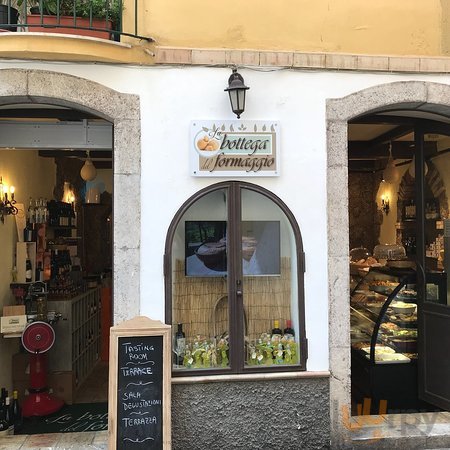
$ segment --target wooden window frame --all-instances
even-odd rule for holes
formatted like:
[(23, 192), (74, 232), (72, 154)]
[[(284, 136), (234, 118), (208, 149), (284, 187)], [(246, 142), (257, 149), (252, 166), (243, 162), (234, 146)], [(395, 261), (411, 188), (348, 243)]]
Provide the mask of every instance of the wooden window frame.
[[(229, 343), (230, 353), (230, 366), (225, 368), (173, 371), (172, 376), (187, 376), (276, 372), (299, 371), (305, 371), (308, 354), (305, 320), (304, 282), (305, 262), (301, 233), (295, 217), (285, 203), (277, 196), (263, 187), (251, 183), (240, 181), (227, 181), (211, 185), (197, 192), (184, 202), (173, 218), (166, 237), (164, 260), (165, 294), (165, 321), (167, 325), (172, 325), (172, 245), (176, 230), (183, 216), (193, 204), (206, 195), (218, 190), (226, 190), (228, 194), (227, 211), (227, 225), (229, 232), (230, 242), (228, 249), (229, 268), (233, 266), (233, 270), (228, 270), (227, 283), (230, 330), (230, 339)], [(243, 326), (243, 295), (238, 293), (243, 289), (242, 276), (242, 261), (240, 255), (239, 244), (241, 240), (241, 192), (245, 189), (259, 193), (273, 202), (282, 210), (288, 220), (293, 232), (296, 246), (298, 297), (297, 301), (300, 337), (299, 336), (300, 358), (299, 363), (295, 365), (286, 365), (261, 367), (245, 366)]]

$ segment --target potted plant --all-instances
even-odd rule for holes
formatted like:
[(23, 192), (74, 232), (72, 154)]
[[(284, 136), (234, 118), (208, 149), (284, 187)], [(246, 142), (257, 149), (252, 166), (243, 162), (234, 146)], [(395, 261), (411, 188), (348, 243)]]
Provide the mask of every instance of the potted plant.
[(0, 6), (0, 22), (3, 26), (7, 25), (8, 26), (4, 28), (0, 28), (0, 31), (16, 31), (17, 27), (8, 25), (12, 25), (16, 25), (18, 21), (19, 12), (9, 4), (5, 4), (1, 3)]
[[(29, 27), (29, 31), (33, 31), (51, 33), (59, 33), (74, 34), (109, 39), (111, 38), (110, 30), (119, 23), (122, 10), (122, 0), (32, 0), (27, 2), (30, 7), (30, 12), (27, 16), (27, 24), (36, 26)], [(23, 2), (23, 0), (18, 1), (19, 7)]]

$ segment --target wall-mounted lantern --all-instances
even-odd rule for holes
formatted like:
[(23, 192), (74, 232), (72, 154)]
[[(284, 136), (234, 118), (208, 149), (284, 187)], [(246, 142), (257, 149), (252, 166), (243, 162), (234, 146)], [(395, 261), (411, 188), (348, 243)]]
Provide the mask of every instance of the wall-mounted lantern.
[(238, 73), (236, 68), (232, 68), (232, 74), (229, 78), (228, 82), (228, 86), (224, 91), (228, 91), (232, 110), (237, 116), (238, 120), (245, 109), (245, 101), (246, 91), (250, 87), (245, 86), (243, 77)]

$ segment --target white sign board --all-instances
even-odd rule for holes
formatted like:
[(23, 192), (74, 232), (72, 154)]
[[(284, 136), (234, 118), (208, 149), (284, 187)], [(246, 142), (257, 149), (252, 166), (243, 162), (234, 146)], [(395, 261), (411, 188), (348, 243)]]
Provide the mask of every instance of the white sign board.
[(231, 176), (248, 177), (268, 177), (279, 176), (279, 154), (280, 148), (279, 144), (280, 128), (278, 123), (273, 121), (223, 121), (219, 120), (203, 121), (199, 120), (192, 122), (189, 148), (191, 165), (190, 169), (193, 176), (204, 177), (227, 177)]

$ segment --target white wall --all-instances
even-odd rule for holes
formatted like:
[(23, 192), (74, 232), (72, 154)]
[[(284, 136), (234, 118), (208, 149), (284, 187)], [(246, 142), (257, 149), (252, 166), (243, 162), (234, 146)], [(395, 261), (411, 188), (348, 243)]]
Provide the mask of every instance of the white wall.
[[(121, 92), (137, 94), (141, 98), (142, 182), (141, 313), (156, 319), (164, 320), (163, 252), (167, 229), (176, 211), (188, 197), (203, 187), (222, 180), (217, 178), (194, 178), (189, 175), (189, 159), (188, 150), (190, 121), (196, 119), (236, 119), (231, 112), (227, 95), (224, 91), (231, 71), (226, 68), (184, 67), (132, 67), (89, 64), (55, 63), (8, 61), (0, 64), (0, 68), (40, 69), (68, 73), (96, 81)], [(328, 72), (275, 69), (239, 69), (250, 89), (247, 94), (247, 106), (242, 118), (248, 120), (275, 120), (281, 124), (281, 165), (280, 176), (276, 178), (254, 178), (247, 180), (261, 185), (277, 194), (293, 212), (301, 229), (306, 257), (305, 289), (307, 334), (309, 342), (308, 370), (328, 370), (327, 215), (326, 204), (326, 163), (327, 157), (325, 107), (327, 98), (337, 98), (374, 85), (403, 80), (424, 80), (449, 83), (450, 77), (435, 75), (373, 74), (345, 72)]]
[[(52, 158), (40, 158), (37, 151), (5, 150), (0, 150), (0, 174), (3, 178), (4, 183), (15, 186), (16, 190), (15, 195), (16, 201), (23, 204), (27, 208), (30, 196), (34, 198), (39, 197), (53, 198), (52, 192), (55, 182), (56, 167)], [(18, 237), (14, 216), (6, 216), (4, 225), (0, 223), (0, 313), (2, 314), (3, 306), (15, 304), (15, 300), (10, 289), (11, 273), (14, 263), (15, 247)], [(0, 337), (0, 386), (5, 386), (11, 393), (11, 355), (19, 350), (19, 342), (18, 338), (4, 339)]]

